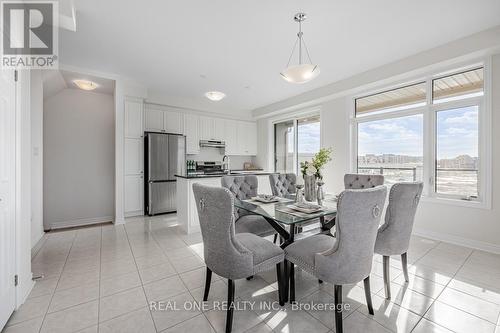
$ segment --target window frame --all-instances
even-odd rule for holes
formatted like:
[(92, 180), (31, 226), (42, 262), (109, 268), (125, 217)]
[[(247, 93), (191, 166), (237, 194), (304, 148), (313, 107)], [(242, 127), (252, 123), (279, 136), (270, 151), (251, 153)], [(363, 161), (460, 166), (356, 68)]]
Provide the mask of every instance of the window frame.
[[(422, 201), (427, 202), (449, 204), (457, 206), (491, 209), (491, 184), (492, 178), (491, 153), (491, 57), (486, 57), (466, 64), (451, 66), (433, 71), (424, 76), (414, 77), (397, 84), (383, 86), (376, 90), (366, 91), (352, 96), (350, 100), (350, 114), (349, 118), (350, 134), (350, 168), (351, 172), (358, 172), (358, 124), (378, 120), (398, 118), (411, 115), (422, 114), (423, 118), (423, 176), (424, 188)], [(478, 106), (478, 153), (479, 157), (478, 172), (478, 199), (471, 201), (466, 200), (461, 196), (436, 193), (435, 184), (437, 137), (437, 112), (466, 106)], [(387, 112), (380, 114), (366, 115), (356, 118), (356, 99), (375, 94), (415, 84), (420, 82), (426, 82), (426, 105), (404, 110)], [(480, 96), (433, 104), (433, 80), (475, 69), (483, 67), (483, 82), (484, 95)]]

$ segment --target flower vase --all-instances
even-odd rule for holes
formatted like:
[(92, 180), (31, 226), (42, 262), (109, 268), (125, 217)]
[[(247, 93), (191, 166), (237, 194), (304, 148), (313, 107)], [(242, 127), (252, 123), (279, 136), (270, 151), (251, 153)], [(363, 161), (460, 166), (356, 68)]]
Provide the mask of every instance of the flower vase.
[(305, 200), (310, 202), (318, 200), (317, 199), (317, 191), (316, 176), (314, 175), (310, 176), (305, 174), (304, 179), (304, 194)]

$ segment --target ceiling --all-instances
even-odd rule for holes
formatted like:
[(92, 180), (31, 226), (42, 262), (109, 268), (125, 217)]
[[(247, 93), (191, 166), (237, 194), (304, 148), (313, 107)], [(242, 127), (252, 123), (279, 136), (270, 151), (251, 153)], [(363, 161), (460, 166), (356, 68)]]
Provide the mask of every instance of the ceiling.
[[(60, 59), (63, 64), (104, 72), (117, 74), (134, 79), (145, 85), (166, 103), (216, 112), (246, 112), (314, 89), (492, 27), (500, 24), (500, 0), (439, 0), (382, 0), (335, 1), (327, 0), (306, 1), (286, 0), (263, 1), (219, 0), (210, 1), (196, 0), (173, 1), (133, 0), (76, 0), (76, 32), (60, 29)], [(291, 19), (297, 11), (305, 11), (309, 15), (303, 26), (304, 35), (312, 60), (321, 67), (321, 75), (313, 81), (299, 86), (285, 82), (279, 74), (286, 64), (296, 37), (297, 24)], [(206, 91), (219, 90), (228, 96), (220, 102), (209, 101), (203, 95)]]
[(64, 89), (79, 89), (73, 81), (78, 79), (91, 81), (97, 84), (97, 88), (91, 92), (110, 95), (114, 95), (114, 90), (115, 82), (112, 80), (80, 73), (63, 70), (56, 71), (52, 70), (46, 70), (42, 72), (43, 74), (43, 82), (44, 100), (55, 95)]

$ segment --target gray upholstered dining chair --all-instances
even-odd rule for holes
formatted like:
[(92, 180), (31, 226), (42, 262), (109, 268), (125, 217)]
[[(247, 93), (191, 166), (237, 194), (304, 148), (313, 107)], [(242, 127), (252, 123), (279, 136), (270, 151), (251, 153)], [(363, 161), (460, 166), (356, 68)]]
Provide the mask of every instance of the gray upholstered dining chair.
[(391, 299), (389, 270), (390, 266), (390, 255), (401, 255), (401, 260), (405, 281), (409, 282), (407, 264), (407, 254), (415, 216), (423, 188), (423, 182), (408, 182), (406, 183), (397, 183), (392, 186), (389, 196), (389, 202), (385, 216), (385, 223), (379, 228), (375, 246), (375, 253), (379, 254), (383, 256), (383, 270), (385, 293), (387, 299)]
[(294, 173), (290, 173), (282, 174), (278, 173), (269, 175), (269, 179), (272, 192), (274, 196), (289, 198), (295, 198), (296, 190), (296, 176)]
[[(282, 285), (284, 281), (281, 266), (285, 256), (283, 250), (269, 241), (254, 234), (248, 233), (235, 234), (234, 211), (234, 198), (226, 188), (209, 187), (199, 184), (193, 184), (193, 190), (198, 212), (204, 248), (204, 258), (207, 268), (203, 301), (207, 301), (209, 293), (212, 271), (224, 278), (228, 278), (228, 305), (233, 305), (235, 290), (234, 280), (248, 277), (260, 272), (276, 267), (279, 299), (280, 304), (284, 306)], [(228, 306), (226, 321), (226, 332), (231, 332), (234, 307)]]
[(362, 190), (346, 190), (341, 193), (338, 200), (336, 221), (337, 227), (336, 237), (321, 234), (311, 236), (293, 243), (285, 248), (285, 265), (291, 262), (289, 275), (290, 285), (290, 302), (295, 301), (295, 291), (294, 264), (312, 274), (319, 279), (334, 284), (335, 312), (336, 333), (342, 333), (342, 285), (357, 283), (363, 279), (368, 310), (370, 314), (374, 314), (371, 300), (369, 275), (371, 271), (376, 237), (386, 198), (387, 189), (384, 185)]
[(384, 175), (377, 175), (355, 174), (345, 174), (344, 179), (344, 183), (345, 189), (363, 189), (376, 187), (384, 184)]
[[(277, 173), (269, 175), (269, 180), (273, 195), (289, 199), (295, 199), (297, 178), (295, 173), (291, 173), (281, 174)], [(315, 224), (320, 224), (320, 222), (318, 219), (316, 219), (300, 224), (296, 230), (298, 233), (302, 232), (302, 227)], [(275, 241), (276, 243), (276, 236)]]
[[(262, 237), (265, 237), (276, 233), (275, 229), (262, 217), (239, 209), (234, 209), (235, 219), (235, 229), (236, 233), (252, 233)], [(228, 176), (226, 175), (221, 178), (221, 185), (226, 188), (238, 199), (242, 200), (249, 199), (256, 196), (258, 192), (258, 181), (257, 176), (253, 175), (235, 176)]]

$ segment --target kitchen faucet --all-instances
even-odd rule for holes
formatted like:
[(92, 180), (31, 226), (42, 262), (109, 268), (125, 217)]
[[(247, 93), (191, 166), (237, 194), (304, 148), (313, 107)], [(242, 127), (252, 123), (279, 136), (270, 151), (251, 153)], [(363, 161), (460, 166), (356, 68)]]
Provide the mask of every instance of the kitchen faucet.
[(225, 172), (230, 173), (230, 160), (228, 155), (224, 155), (223, 159), (222, 160), (223, 166), (222, 166), (224, 171), (227, 171)]

